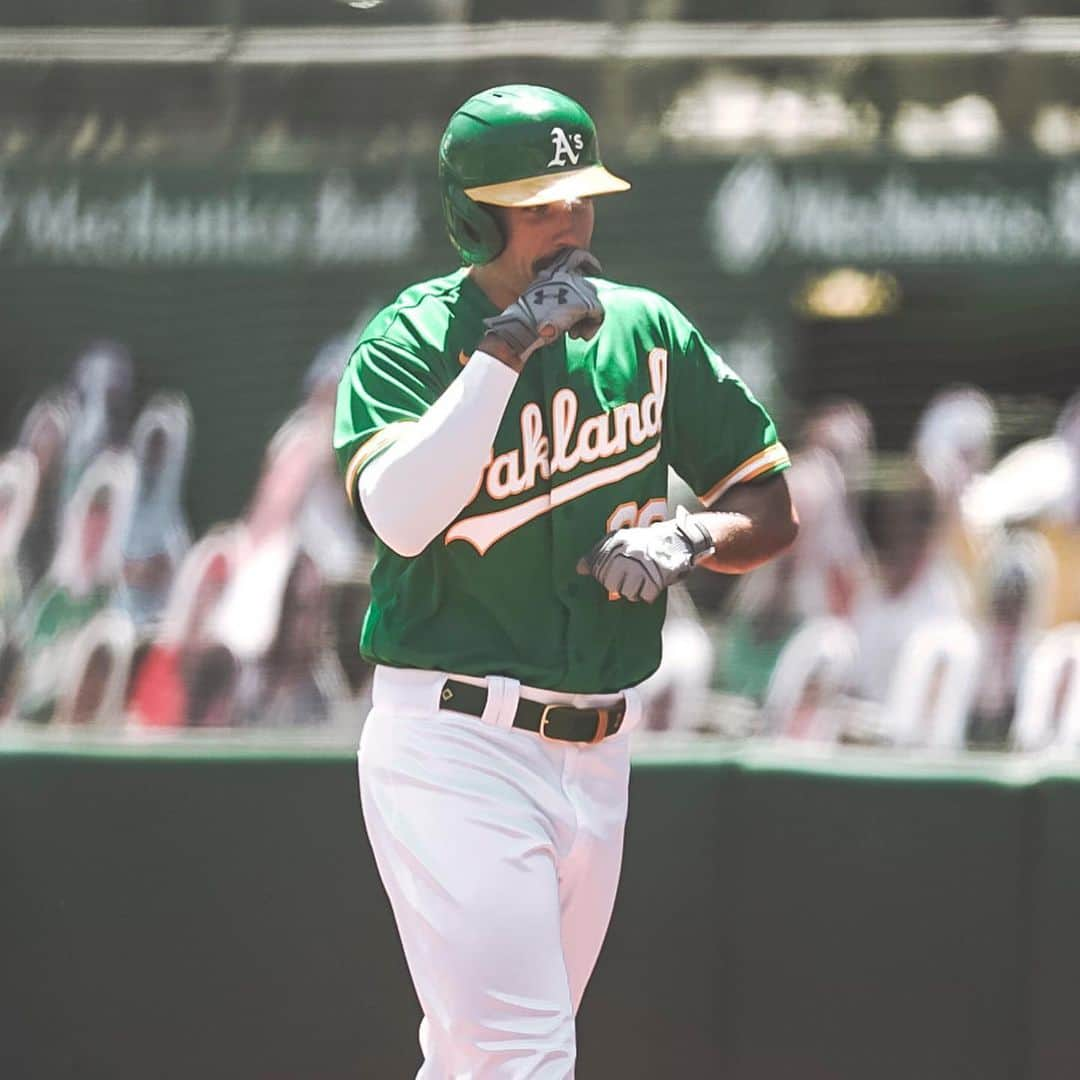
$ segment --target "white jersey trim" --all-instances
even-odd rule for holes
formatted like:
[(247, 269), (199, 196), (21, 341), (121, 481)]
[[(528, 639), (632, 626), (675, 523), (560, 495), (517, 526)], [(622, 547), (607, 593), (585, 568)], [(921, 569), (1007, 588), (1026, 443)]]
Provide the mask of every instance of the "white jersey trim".
[(738, 484), (750, 481), (770, 471), (790, 464), (789, 454), (783, 444), (777, 442), (757, 453), (738, 466), (705, 493), (698, 497), (707, 509), (728, 490)]

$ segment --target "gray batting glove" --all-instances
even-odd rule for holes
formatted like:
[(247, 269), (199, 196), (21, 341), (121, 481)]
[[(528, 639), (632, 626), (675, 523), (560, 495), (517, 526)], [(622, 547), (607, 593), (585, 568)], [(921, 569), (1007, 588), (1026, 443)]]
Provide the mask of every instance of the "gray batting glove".
[(588, 340), (596, 333), (605, 316), (595, 289), (584, 275), (601, 273), (600, 264), (590, 253), (582, 249), (572, 248), (561, 252), (555, 260), (538, 275), (517, 300), (497, 316), (483, 320), (488, 331), (498, 337), (524, 362), (536, 349), (552, 343), (565, 333)]
[(714, 540), (704, 525), (679, 506), (675, 518), (644, 527), (624, 528), (608, 534), (578, 563), (578, 573), (594, 576), (610, 593), (634, 602), (641, 600), (652, 604), (666, 588), (684, 576), (702, 559), (714, 550)]

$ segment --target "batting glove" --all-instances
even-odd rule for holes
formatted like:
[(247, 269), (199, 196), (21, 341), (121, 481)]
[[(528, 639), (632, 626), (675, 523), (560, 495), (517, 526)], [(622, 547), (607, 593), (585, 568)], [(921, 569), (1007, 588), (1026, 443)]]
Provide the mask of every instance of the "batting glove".
[(595, 577), (613, 596), (619, 596), (633, 602), (641, 600), (652, 604), (666, 588), (686, 575), (697, 563), (714, 551), (715, 543), (709, 531), (683, 508), (679, 506), (675, 518), (645, 527), (624, 528), (608, 534), (578, 563), (578, 572)]
[(517, 300), (497, 316), (483, 320), (488, 331), (498, 337), (524, 362), (536, 349), (551, 344), (567, 331), (573, 337), (589, 340), (595, 335), (605, 316), (594, 286), (585, 277), (585, 273), (600, 274), (600, 264), (590, 253), (581, 249), (571, 248), (564, 251), (538, 275)]

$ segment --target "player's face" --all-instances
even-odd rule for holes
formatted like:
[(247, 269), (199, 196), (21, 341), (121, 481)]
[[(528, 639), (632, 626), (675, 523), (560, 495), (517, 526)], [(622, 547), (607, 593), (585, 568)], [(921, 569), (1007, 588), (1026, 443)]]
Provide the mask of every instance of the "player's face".
[(535, 278), (537, 273), (561, 250), (568, 247), (590, 248), (594, 224), (594, 207), (590, 198), (560, 202), (525, 208), (508, 208), (505, 213), (506, 245), (499, 258), (505, 278), (512, 279), (515, 292), (520, 292)]

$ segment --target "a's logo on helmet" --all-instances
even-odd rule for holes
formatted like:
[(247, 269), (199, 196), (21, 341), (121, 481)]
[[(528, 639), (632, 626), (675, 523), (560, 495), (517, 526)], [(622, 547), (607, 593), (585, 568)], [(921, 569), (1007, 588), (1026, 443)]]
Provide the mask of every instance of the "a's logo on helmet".
[(561, 127), (556, 126), (551, 131), (551, 138), (554, 149), (554, 154), (547, 167), (556, 166), (563, 166), (567, 164), (577, 164), (583, 147), (583, 136), (578, 132), (569, 137)]

